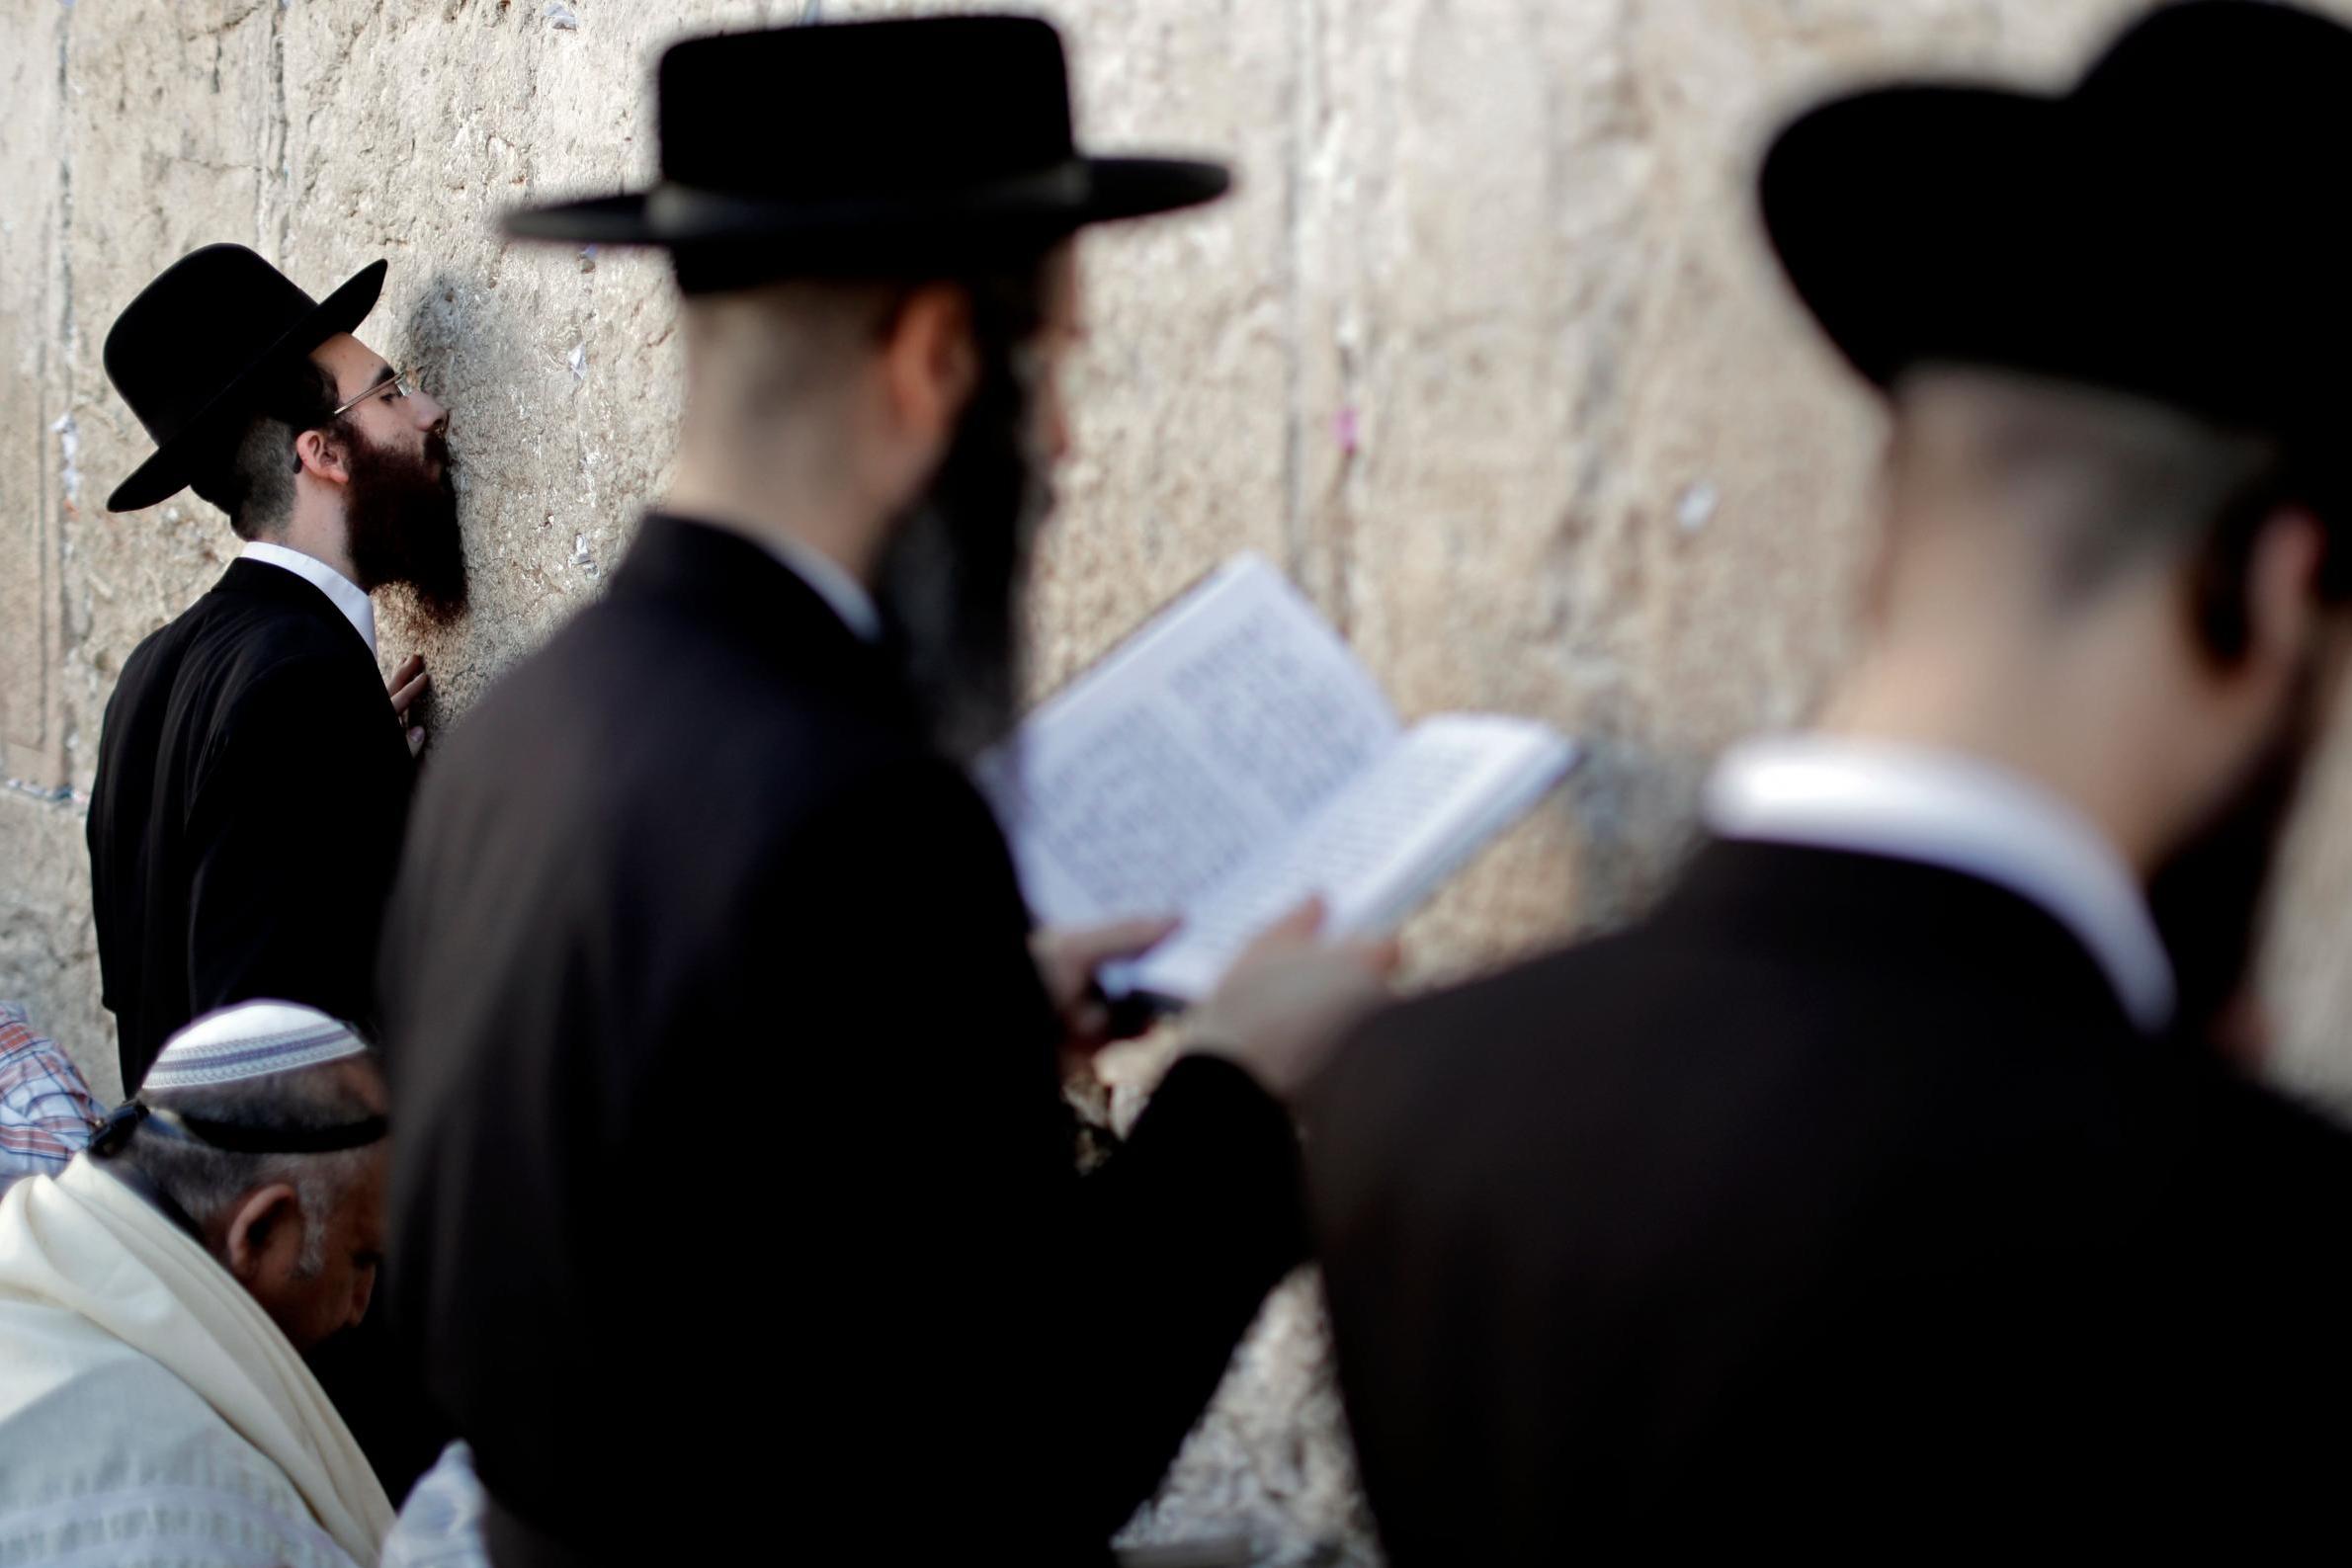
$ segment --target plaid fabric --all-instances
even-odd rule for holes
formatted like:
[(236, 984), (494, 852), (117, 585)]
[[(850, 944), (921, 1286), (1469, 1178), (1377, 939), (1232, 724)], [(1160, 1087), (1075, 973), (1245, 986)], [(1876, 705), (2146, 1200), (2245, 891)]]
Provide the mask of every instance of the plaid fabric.
[(34, 1032), (23, 1009), (15, 1004), (0, 1001), (0, 1190), (26, 1174), (56, 1174), (86, 1143), (105, 1113), (91, 1095), (84, 1076), (59, 1046)]

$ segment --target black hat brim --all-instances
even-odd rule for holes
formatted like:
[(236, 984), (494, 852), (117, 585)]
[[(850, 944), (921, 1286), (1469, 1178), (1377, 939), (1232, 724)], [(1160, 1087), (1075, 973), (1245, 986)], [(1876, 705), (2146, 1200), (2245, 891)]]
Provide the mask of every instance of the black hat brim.
[(1152, 157), (1080, 157), (1041, 175), (970, 190), (819, 203), (740, 196), (686, 201), (666, 200), (663, 192), (622, 194), (515, 209), (503, 220), (506, 232), (518, 238), (583, 244), (656, 246), (675, 250), (755, 246), (774, 252), (780, 269), (918, 265), (985, 246), (993, 240), (1049, 241), (1094, 224), (1176, 210), (1212, 201), (1230, 189), (1229, 171), (1214, 162)]
[(374, 310), (389, 267), (381, 258), (362, 270), (318, 302), (308, 313), (258, 354), (211, 401), (114, 489), (107, 502), (109, 512), (134, 511), (166, 500), (187, 486), (202, 461), (217, 456), (220, 444), (251, 413), (254, 388), (294, 359), (307, 354), (328, 338), (354, 329)]

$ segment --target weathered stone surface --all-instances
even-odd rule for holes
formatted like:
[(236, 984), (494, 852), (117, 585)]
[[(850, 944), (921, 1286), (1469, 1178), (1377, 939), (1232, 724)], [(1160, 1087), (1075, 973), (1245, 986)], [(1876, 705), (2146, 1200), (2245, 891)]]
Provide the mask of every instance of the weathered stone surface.
[[(1034, 609), (1040, 690), (1063, 681), (1194, 577), (1244, 545), (1282, 562), (1353, 639), (1407, 712), (1485, 706), (1541, 714), (1588, 745), (1575, 782), (1438, 898), (1407, 933), (1416, 976), (1449, 976), (1636, 913), (1676, 860), (1705, 759), (1740, 731), (1802, 718), (1847, 643), (1879, 419), (1793, 309), (1759, 243), (1747, 187), (1762, 132), (1810, 94), (1857, 76), (1916, 68), (2056, 80), (2126, 9), (2116, 0), (1283, 0), (1257, 6), (1061, 0), (1089, 139), (1229, 154), (1238, 193), (1205, 214), (1096, 235), (1084, 251), (1092, 335), (1074, 374), (1079, 444), (1043, 555)], [(454, 408), (478, 609), (459, 629), (430, 635), (395, 603), (381, 610), (386, 664), (421, 646), (438, 680), (432, 722), (452, 722), (494, 676), (596, 591), (665, 472), (677, 400), (673, 307), (656, 261), (504, 244), (490, 218), (515, 200), (622, 186), (652, 169), (651, 59), (678, 33), (799, 17), (799, 0), (0, 0), (0, 772), (24, 785), (0, 794), (0, 995), (22, 998), (111, 1085), (112, 1031), (98, 1005), (78, 813), (110, 686), (133, 643), (203, 591), (234, 543), (199, 502), (115, 519), (100, 502), (148, 449), (98, 364), (112, 317), (162, 265), (208, 240), (248, 242), (319, 292), (378, 255), (393, 268), (366, 338), (394, 361), (419, 364)], [(1280, 1293), (1138, 1537), (1250, 1532), (1271, 1552), (1368, 1555), (1308, 1279)], [(2268, 968), (2292, 1081), (2352, 1104), (2352, 756), (2330, 756), (2291, 857)], [(1165, 1056), (1149, 1041), (1105, 1061), (1116, 1114), (1132, 1116)]]
[(69, 152), (59, 124), (60, 17), (37, 13), (0, 61), (0, 103), (24, 108), (0, 117), (0, 277), (8, 281), (7, 306), (0, 310), (0, 774), (53, 786), (63, 776), (55, 671), (62, 642), (62, 560), (56, 533), (64, 500), (50, 491), (77, 437), (69, 424), (52, 431), (50, 371), (61, 313), (58, 232), (68, 201)]

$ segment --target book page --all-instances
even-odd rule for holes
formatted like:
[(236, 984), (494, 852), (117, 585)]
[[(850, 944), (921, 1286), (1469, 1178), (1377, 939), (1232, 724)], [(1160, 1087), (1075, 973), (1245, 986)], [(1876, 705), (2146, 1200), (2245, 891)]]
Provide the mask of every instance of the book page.
[(1006, 826), (1025, 891), (1038, 918), (1049, 925), (1189, 911), (1251, 858), (1289, 837), (1395, 742), (1399, 726), (1384, 696), (1345, 645), (1291, 584), (1261, 556), (1241, 555), (1211, 576), (1088, 673), (1039, 707), (1008, 745), (982, 759), (974, 773)]
[(1209, 898), (1187, 909), (1185, 928), (1117, 977), (1126, 985), (1188, 1001), (1207, 994), (1240, 950), (1263, 927), (1311, 895), (1320, 894), (1328, 906), (1327, 928), (1332, 934), (1376, 935), (1391, 928), (1478, 848), (1537, 802), (1565, 773), (1575, 757), (1571, 744), (1538, 722), (1495, 715), (1452, 714), (1427, 719), (1389, 748), (1380, 761), (1333, 798), (1302, 831), (1246, 864)]

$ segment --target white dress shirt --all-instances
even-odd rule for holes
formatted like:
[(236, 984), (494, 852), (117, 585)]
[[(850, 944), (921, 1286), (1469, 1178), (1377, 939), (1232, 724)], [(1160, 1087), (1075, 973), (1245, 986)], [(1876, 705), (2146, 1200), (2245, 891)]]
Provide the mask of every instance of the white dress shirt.
[(286, 569), (318, 587), (361, 636), (373, 658), (378, 653), (373, 606), (369, 595), (321, 560), (281, 544), (258, 540), (247, 540), (239, 551), (239, 558), (257, 560)]
[(820, 551), (793, 539), (777, 537), (759, 540), (771, 553), (817, 593), (860, 639), (873, 644), (881, 639), (882, 627), (880, 614), (872, 594), (852, 573)]
[(1879, 855), (1947, 868), (2007, 888), (2053, 915), (2089, 950), (2136, 1025), (2151, 1033), (2166, 1026), (2175, 1003), (2175, 976), (2141, 887), (2128, 864), (2091, 822), (2054, 794), (1999, 767), (1952, 752), (1814, 734), (1755, 739), (1726, 752), (1706, 784), (1705, 821), (1718, 836)]

